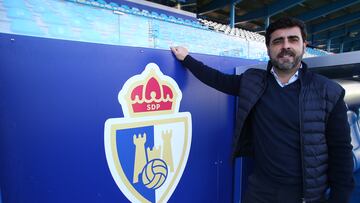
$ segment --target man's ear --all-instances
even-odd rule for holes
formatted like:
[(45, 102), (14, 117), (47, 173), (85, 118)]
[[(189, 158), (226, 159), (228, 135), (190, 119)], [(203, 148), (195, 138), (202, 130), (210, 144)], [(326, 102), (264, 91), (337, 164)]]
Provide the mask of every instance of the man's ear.
[(304, 41), (304, 47), (307, 47), (308, 45), (308, 41)]

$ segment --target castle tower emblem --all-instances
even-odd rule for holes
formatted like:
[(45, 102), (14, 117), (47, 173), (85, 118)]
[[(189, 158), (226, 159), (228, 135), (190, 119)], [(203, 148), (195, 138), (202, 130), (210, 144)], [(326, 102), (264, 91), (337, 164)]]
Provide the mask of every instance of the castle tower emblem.
[(111, 118), (106, 120), (104, 134), (105, 148), (106, 156), (109, 168), (114, 180), (124, 196), (132, 202), (167, 202), (175, 190), (177, 185), (182, 183), (180, 179), (184, 171), (190, 150), (192, 133), (191, 124), (191, 114), (188, 112), (179, 112), (180, 104), (182, 98), (182, 94), (175, 80), (170, 77), (163, 74), (155, 63), (149, 63), (141, 74), (135, 75), (127, 80), (124, 84), (118, 95), (118, 100), (122, 109), (123, 117), (119, 118)]

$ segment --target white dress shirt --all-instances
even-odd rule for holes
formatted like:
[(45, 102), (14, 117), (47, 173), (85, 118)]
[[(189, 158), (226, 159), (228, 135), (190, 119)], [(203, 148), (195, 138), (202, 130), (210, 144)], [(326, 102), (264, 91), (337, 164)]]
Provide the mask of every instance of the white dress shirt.
[(271, 68), (271, 72), (274, 76), (278, 84), (282, 87), (284, 87), (290, 84), (291, 84), (297, 80), (298, 80), (299, 74), (299, 69), (303, 68), (302, 67), (302, 64), (300, 67), (295, 73), (289, 80), (287, 83), (282, 83), (279, 78), (279, 77), (276, 72), (275, 72), (273, 67)]

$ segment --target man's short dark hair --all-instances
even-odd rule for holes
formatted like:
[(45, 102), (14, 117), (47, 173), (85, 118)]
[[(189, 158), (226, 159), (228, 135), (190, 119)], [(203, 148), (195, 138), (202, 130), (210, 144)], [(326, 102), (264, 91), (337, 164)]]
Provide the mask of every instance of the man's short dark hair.
[(307, 38), (307, 34), (306, 27), (303, 21), (299, 20), (295, 18), (289, 17), (282, 17), (269, 25), (266, 31), (265, 35), (266, 45), (269, 46), (270, 42), (270, 37), (272, 33), (279, 29), (290, 28), (295, 27), (299, 27), (304, 42)]

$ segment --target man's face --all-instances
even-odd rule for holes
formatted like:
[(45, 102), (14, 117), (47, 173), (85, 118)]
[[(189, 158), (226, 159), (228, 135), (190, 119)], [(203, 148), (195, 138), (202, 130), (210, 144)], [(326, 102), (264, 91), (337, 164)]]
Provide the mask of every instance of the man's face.
[(300, 28), (298, 27), (279, 29), (273, 32), (270, 37), (270, 41), (267, 47), (268, 54), (272, 63), (277, 69), (286, 71), (291, 70), (295, 68), (298, 68), (303, 56), (306, 45), (302, 38)]

